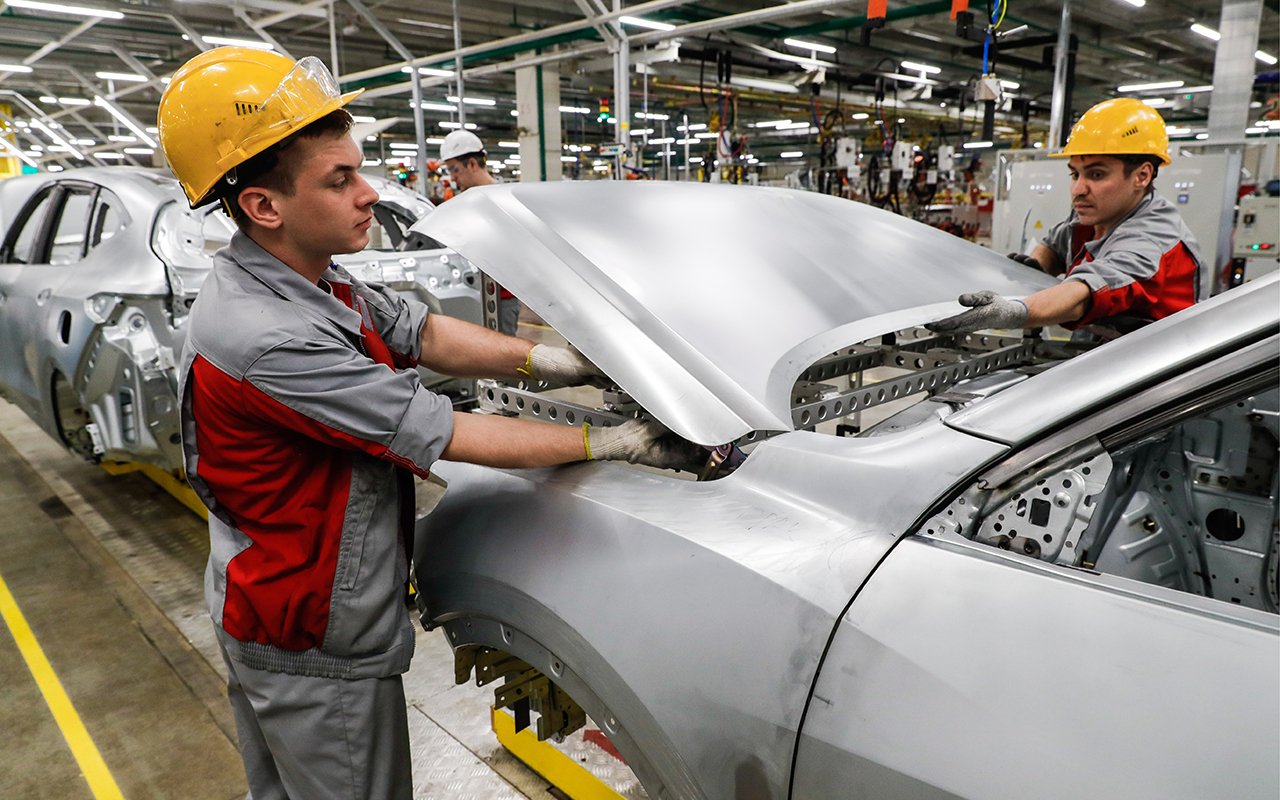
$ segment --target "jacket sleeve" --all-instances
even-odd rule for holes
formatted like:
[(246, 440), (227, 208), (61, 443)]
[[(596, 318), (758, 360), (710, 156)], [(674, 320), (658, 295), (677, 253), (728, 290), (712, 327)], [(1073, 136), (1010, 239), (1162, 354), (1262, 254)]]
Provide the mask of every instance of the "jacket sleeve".
[(266, 351), (249, 367), (241, 384), (245, 409), (288, 429), (333, 446), (358, 451), (393, 462), (424, 477), (450, 441), (453, 430), (452, 406), (449, 400), (422, 387), (415, 369), (397, 371), (370, 359), (339, 342), (322, 337), (307, 340), (291, 339)]
[(1098, 320), (1122, 314), (1133, 314), (1151, 318), (1170, 277), (1166, 255), (1179, 247), (1180, 238), (1164, 232), (1131, 228), (1121, 225), (1112, 234), (1103, 253), (1094, 259), (1080, 264), (1068, 274), (1067, 278), (1084, 282), (1092, 292), (1091, 306), (1084, 317), (1067, 327), (1083, 326)]
[(1076, 220), (1074, 210), (1068, 219), (1057, 224), (1041, 239), (1041, 243), (1054, 252), (1061, 260), (1064, 265), (1070, 266), (1072, 258), (1075, 254), (1072, 251), (1073, 231)]
[(399, 366), (416, 366), (420, 359), (421, 351), (421, 332), (429, 313), (428, 305), (378, 283), (366, 283), (352, 278), (353, 292), (365, 299), (371, 322), (398, 361), (404, 360)]

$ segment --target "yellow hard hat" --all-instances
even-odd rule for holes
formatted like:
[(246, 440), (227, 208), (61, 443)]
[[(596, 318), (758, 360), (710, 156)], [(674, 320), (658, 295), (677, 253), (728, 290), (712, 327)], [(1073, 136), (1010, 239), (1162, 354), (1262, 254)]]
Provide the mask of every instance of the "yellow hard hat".
[(1059, 153), (1051, 154), (1049, 158), (1067, 158), (1085, 155), (1145, 155), (1158, 158), (1164, 167), (1172, 163), (1168, 151), (1168, 137), (1165, 121), (1153, 108), (1134, 98), (1115, 98), (1096, 104), (1084, 113), (1072, 130), (1065, 148)]
[(242, 47), (221, 47), (198, 54), (175, 72), (158, 105), (158, 131), (162, 150), (193, 208), (213, 201), (215, 184), (231, 170), (316, 120), (346, 105), (362, 92), (341, 93), (330, 71), (317, 59), (309, 56), (296, 62), (281, 54)]

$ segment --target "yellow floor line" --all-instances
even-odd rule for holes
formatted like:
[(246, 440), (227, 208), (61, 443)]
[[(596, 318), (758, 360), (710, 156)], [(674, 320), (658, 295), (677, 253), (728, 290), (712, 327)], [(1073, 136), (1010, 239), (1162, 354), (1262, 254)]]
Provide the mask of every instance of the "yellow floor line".
[(571, 800), (623, 800), (622, 796), (569, 756), (554, 747), (548, 742), (539, 741), (532, 726), (516, 733), (514, 719), (510, 714), (491, 706), (491, 726), (500, 743), (519, 760), (542, 776)]
[(2, 577), (0, 575), (0, 614), (11, 633), (82, 772), (96, 800), (123, 800), (123, 796), (44, 653)]

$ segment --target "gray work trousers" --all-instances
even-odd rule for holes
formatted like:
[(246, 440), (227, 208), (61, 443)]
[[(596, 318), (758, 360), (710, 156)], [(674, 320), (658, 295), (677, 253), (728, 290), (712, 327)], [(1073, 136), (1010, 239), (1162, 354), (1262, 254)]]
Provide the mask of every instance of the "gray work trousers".
[(406, 705), (401, 676), (353, 680), (307, 677), (252, 669), (227, 657), (223, 652), (228, 671), (228, 696), (234, 717), (251, 800), (412, 800), (412, 781)]
[(522, 304), (517, 298), (500, 298), (498, 304), (498, 331), (512, 337), (517, 334), (519, 317)]

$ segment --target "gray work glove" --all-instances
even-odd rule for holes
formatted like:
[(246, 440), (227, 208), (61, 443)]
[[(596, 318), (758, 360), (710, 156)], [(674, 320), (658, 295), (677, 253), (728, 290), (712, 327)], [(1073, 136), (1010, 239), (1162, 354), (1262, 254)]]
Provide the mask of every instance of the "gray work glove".
[(556, 386), (567, 386), (590, 385), (600, 388), (609, 388), (613, 382), (574, 347), (559, 347), (539, 344), (534, 346), (530, 352), (525, 368), (520, 371), (539, 381), (543, 381)]
[(614, 427), (584, 426), (588, 460), (624, 460), (631, 463), (666, 469), (681, 469), (695, 471), (701, 469), (708, 457), (707, 450), (674, 434), (655, 421), (633, 419)]
[(925, 325), (927, 329), (939, 333), (968, 333), (980, 330), (1016, 328), (1022, 328), (1028, 316), (1028, 308), (1022, 300), (1004, 297), (988, 290), (959, 295), (958, 301), (961, 305), (970, 307), (971, 310)]
[(1043, 271), (1043, 268), (1039, 261), (1032, 256), (1015, 252), (1010, 252), (1006, 257), (1019, 263), (1032, 268)]

